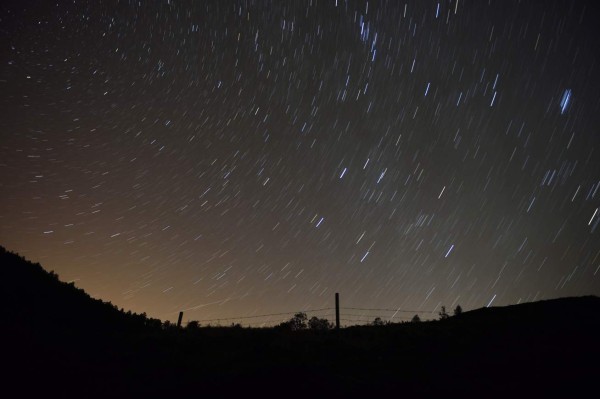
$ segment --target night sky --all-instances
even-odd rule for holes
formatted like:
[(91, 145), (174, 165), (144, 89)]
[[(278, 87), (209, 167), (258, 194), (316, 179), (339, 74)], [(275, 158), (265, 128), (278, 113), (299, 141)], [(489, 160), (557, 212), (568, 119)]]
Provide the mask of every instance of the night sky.
[[(0, 244), (72, 281), (92, 295), (123, 308), (174, 321), (181, 309), (186, 319), (216, 319), (333, 307), (334, 293), (340, 292), (342, 307), (397, 309), (398, 311), (346, 311), (346, 325), (381, 316), (386, 320), (402, 321), (418, 311), (438, 311), (459, 304), (466, 310), (567, 296), (600, 295), (600, 36), (598, 14), (590, 1), (4, 1), (0, 7)], [(288, 316), (246, 319), (256, 325), (268, 325)], [(437, 313), (421, 313), (422, 318), (437, 318)]]

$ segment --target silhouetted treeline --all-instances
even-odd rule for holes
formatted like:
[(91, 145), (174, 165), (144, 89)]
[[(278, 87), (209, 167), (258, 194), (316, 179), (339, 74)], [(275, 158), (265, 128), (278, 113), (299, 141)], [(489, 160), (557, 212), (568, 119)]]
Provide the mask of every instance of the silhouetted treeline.
[(336, 331), (327, 320), (300, 313), (275, 328), (205, 327), (193, 322), (182, 328), (137, 314), (121, 311), (111, 304), (93, 299), (72, 284), (63, 283), (53, 274), (0, 247), (0, 268), (4, 347), (3, 362), (8, 370), (3, 376), (4, 392), (16, 392), (19, 397), (43, 396), (48, 397), (160, 397), (217, 395), (221, 397), (239, 393), (253, 397), (368, 397), (384, 394), (417, 396), (506, 397), (577, 397), (594, 388), (600, 352), (597, 340), (600, 335), (600, 299), (596, 297), (568, 298), (496, 308), (485, 308), (467, 312), (455, 307), (452, 318), (443, 308), (438, 321), (419, 322), (417, 315), (412, 322), (395, 324), (375, 319), (371, 325), (350, 327)]
[(0, 246), (0, 257), (2, 266), (0, 270), (0, 277), (3, 284), (2, 291), (3, 313), (23, 324), (42, 329), (51, 329), (55, 324), (63, 327), (87, 328), (91, 331), (106, 330), (114, 331), (116, 327), (128, 331), (138, 331), (153, 328), (160, 329), (162, 324), (161, 320), (149, 318), (144, 314), (138, 314), (118, 308), (113, 304), (92, 298), (81, 289), (75, 287), (74, 283), (67, 283), (60, 281), (57, 274), (52, 271), (46, 272), (39, 263), (30, 263), (20, 256), (7, 251)]

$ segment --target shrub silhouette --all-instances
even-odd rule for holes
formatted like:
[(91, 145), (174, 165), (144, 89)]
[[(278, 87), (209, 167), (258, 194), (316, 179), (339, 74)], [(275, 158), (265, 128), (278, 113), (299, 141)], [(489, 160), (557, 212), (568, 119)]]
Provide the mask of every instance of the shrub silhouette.
[(333, 324), (331, 323), (326, 319), (313, 316), (308, 322), (308, 326), (311, 330), (320, 331), (324, 331), (333, 328)]
[(462, 314), (462, 309), (460, 305), (458, 305), (454, 310), (454, 316), (458, 316)]
[(303, 330), (307, 328), (307, 321), (308, 319), (306, 313), (302, 312), (297, 312), (291, 319), (286, 322), (281, 323), (278, 327), (284, 329), (288, 329), (292, 331)]
[(440, 320), (448, 319), (449, 318), (449, 314), (446, 311), (446, 310), (445, 306), (442, 306), (440, 312), (439, 311), (439, 316)]
[(199, 329), (200, 325), (198, 321), (192, 320), (187, 323), (186, 329), (190, 330), (194, 330)]
[(381, 326), (386, 324), (380, 317), (376, 317), (372, 323), (370, 323), (374, 326)]
[(421, 321), (421, 320), (418, 314), (416, 314), (412, 319), (411, 321), (414, 323), (417, 323)]

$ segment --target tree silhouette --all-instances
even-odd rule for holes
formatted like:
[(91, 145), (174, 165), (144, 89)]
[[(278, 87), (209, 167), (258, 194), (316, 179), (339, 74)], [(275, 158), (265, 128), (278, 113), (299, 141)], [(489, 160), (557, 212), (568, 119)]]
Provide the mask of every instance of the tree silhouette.
[(199, 322), (194, 320), (193, 320), (187, 323), (186, 329), (191, 330), (195, 330), (199, 328), (200, 326)]
[(418, 314), (416, 314), (412, 319), (411, 321), (414, 323), (417, 323), (421, 321), (421, 320)]
[(302, 330), (307, 328), (307, 317), (306, 313), (302, 312), (298, 312), (287, 322), (281, 324), (283, 325), (280, 326), (286, 327), (293, 331)]
[(380, 317), (376, 317), (372, 323), (373, 326), (381, 326), (385, 324), (385, 323)]
[(454, 316), (458, 316), (462, 314), (462, 309), (460, 305), (458, 305), (454, 310)]
[(315, 316), (313, 316), (308, 322), (308, 327), (312, 330), (321, 331), (328, 330), (332, 328), (333, 328), (333, 324), (331, 323), (326, 319), (322, 318), (322, 319)]
[(440, 320), (448, 319), (449, 318), (449, 314), (446, 311), (446, 310), (445, 306), (442, 306), (440, 312), (439, 311), (439, 316)]

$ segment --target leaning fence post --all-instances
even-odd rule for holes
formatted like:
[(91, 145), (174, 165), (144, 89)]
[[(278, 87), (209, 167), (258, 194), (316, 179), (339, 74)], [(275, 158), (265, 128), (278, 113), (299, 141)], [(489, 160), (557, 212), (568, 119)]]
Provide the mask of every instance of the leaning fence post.
[(177, 325), (177, 327), (181, 327), (181, 324), (183, 315), (183, 311), (182, 310), (179, 314)]

